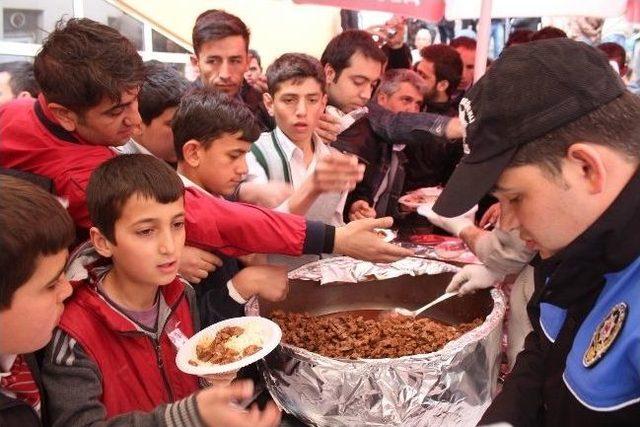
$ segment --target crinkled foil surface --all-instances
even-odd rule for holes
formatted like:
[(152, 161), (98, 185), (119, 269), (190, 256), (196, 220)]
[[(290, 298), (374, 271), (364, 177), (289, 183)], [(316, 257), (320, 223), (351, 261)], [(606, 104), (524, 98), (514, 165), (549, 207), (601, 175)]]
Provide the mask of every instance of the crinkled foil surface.
[[(505, 314), (505, 301), (501, 291), (491, 290), (494, 307), (482, 325), (448, 344), (438, 352), (392, 359), (340, 360), (326, 357), (283, 343), (262, 362), (261, 369), (268, 388), (275, 401), (290, 414), (311, 425), (332, 427), (347, 426), (475, 426), (495, 395), (500, 362), (500, 346), (503, 318)], [(435, 261), (419, 260), (425, 263), (426, 274), (436, 274), (455, 267)], [(315, 262), (290, 273), (297, 278), (304, 278), (300, 274), (304, 268), (308, 272), (318, 271)]]
[(373, 263), (359, 260), (350, 257), (342, 256), (328, 258), (307, 264), (289, 273), (289, 279), (296, 279), (318, 281), (322, 284), (337, 282), (353, 283), (374, 280), (382, 280), (405, 275), (416, 276), (425, 274), (432, 275), (448, 272), (458, 272), (460, 268), (443, 262), (422, 258), (405, 258), (390, 264)]

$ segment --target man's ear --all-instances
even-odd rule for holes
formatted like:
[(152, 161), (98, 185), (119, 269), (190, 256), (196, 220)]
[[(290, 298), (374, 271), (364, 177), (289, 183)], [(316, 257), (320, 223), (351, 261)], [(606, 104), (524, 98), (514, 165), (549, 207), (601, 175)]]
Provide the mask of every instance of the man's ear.
[(326, 107), (328, 103), (328, 95), (325, 93), (324, 93), (321, 100), (322, 106), (321, 110), (324, 112)]
[(383, 93), (379, 93), (376, 100), (379, 105), (386, 108), (387, 106), (388, 101), (388, 97), (387, 94)]
[(113, 253), (112, 250), (112, 243), (95, 227), (90, 227), (89, 233), (90, 239), (94, 247), (99, 254), (104, 257), (111, 257)]
[(273, 98), (269, 93), (265, 92), (264, 94), (263, 92), (263, 102), (268, 112), (271, 117), (274, 117), (274, 111), (273, 106), (274, 102)]
[(445, 93), (449, 87), (449, 82), (446, 80), (441, 80), (436, 83), (436, 88), (438, 92), (442, 92)]
[(590, 194), (597, 194), (603, 192), (606, 187), (607, 175), (607, 171), (600, 152), (592, 145), (584, 143), (575, 143), (568, 148), (565, 160), (567, 163), (578, 171), (579, 178), (585, 183), (586, 187)]
[(183, 157), (185, 162), (191, 167), (196, 168), (200, 165), (201, 161), (202, 151), (202, 144), (198, 141), (194, 139), (191, 139), (184, 144), (182, 148)]
[(191, 54), (190, 56), (190, 60), (191, 64), (194, 68), (198, 68), (198, 56), (195, 54)]
[(56, 103), (49, 103), (48, 106), (49, 109), (56, 119), (65, 130), (72, 132), (76, 130), (79, 119), (79, 117), (76, 113), (61, 105)]
[(16, 97), (16, 99), (29, 98), (33, 98), (30, 92), (26, 91), (21, 91)]
[(331, 65), (327, 63), (324, 67), (325, 75), (327, 83), (333, 83), (336, 76), (336, 73), (334, 69)]

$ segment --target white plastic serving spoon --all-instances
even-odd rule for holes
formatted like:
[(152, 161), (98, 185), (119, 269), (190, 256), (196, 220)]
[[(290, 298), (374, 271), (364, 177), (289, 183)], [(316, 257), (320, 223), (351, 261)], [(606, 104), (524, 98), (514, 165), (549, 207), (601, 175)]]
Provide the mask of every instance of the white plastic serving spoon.
[(410, 317), (415, 317), (417, 316), (426, 310), (436, 305), (441, 302), (446, 300), (453, 296), (457, 295), (459, 291), (453, 291), (455, 292), (450, 292), (442, 294), (441, 296), (432, 301), (420, 308), (416, 310), (409, 310), (405, 308), (398, 307), (394, 308), (394, 312), (400, 315)]

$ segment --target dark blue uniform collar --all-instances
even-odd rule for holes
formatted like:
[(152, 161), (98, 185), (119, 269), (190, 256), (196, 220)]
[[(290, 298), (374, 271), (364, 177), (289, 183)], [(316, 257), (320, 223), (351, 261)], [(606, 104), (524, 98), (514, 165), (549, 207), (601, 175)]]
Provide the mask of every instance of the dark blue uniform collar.
[(541, 301), (545, 301), (561, 307), (566, 307), (600, 288), (603, 283), (605, 273), (619, 271), (635, 260), (640, 254), (640, 218), (640, 172), (636, 172), (609, 208), (584, 232), (565, 248), (547, 260), (534, 260), (536, 271), (536, 287), (544, 284), (544, 290), (540, 296)]

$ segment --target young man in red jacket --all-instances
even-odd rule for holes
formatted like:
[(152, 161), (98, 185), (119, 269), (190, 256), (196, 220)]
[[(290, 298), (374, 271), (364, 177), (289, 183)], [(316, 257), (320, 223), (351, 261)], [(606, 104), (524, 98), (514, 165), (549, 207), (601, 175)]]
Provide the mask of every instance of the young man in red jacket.
[[(64, 25), (60, 24), (50, 35), (35, 60), (35, 74), (43, 92), (36, 101), (14, 102), (0, 109), (0, 166), (17, 169), (45, 176), (53, 180), (58, 195), (68, 200), (70, 213), (78, 227), (86, 231), (91, 225), (86, 206), (85, 192), (90, 174), (103, 162), (115, 156), (112, 147), (124, 144), (139, 128), (141, 120), (138, 110), (137, 95), (144, 78), (143, 64), (134, 46), (114, 29), (87, 19), (71, 19)], [(373, 228), (391, 226), (391, 219), (358, 224), (338, 230), (297, 216), (277, 214), (265, 209), (203, 199), (198, 195), (188, 194), (185, 201), (188, 219), (187, 243), (232, 256), (255, 252), (297, 255), (304, 253), (340, 253), (370, 260), (391, 261), (410, 254), (408, 250), (373, 239)]]

